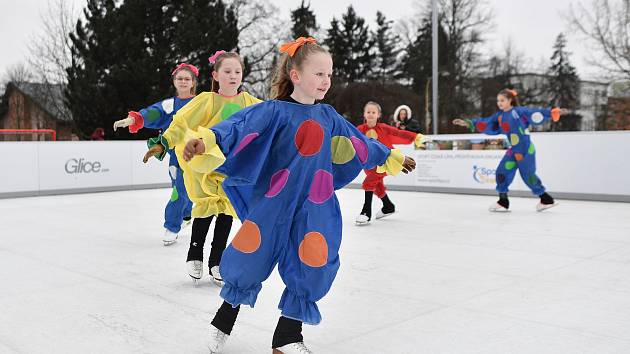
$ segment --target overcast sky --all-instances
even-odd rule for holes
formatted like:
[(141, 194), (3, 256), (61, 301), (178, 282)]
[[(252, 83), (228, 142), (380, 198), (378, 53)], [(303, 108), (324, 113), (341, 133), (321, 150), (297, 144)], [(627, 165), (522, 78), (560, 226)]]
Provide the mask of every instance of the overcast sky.
[[(557, 35), (564, 31), (568, 37), (568, 50), (573, 53), (572, 60), (581, 76), (587, 78), (594, 78), (595, 71), (586, 62), (588, 51), (581, 46), (581, 39), (569, 32), (564, 16), (573, 0), (486, 0), (489, 9), (493, 11), (494, 16), (492, 26), (493, 30), (486, 34), (486, 42), (482, 47), (487, 54), (499, 53), (504, 47), (507, 41), (512, 41), (515, 48), (535, 63), (548, 62), (552, 52), (552, 46)], [(49, 0), (22, 0), (16, 1), (0, 0), (0, 76), (4, 76), (7, 68), (24, 60), (27, 53), (27, 44), (32, 35), (41, 30), (40, 23), (41, 13), (47, 10)], [(366, 18), (368, 23), (374, 23), (377, 9), (381, 11), (390, 19), (395, 20), (408, 17), (417, 12), (422, 0), (363, 0), (359, 1), (339, 0), (311, 0), (311, 6), (314, 10), (320, 27), (327, 28), (333, 16), (340, 18), (351, 3), (359, 15)], [(301, 0), (269, 0), (280, 8), (285, 18), (289, 18), (289, 10), (298, 6)], [(65, 0), (72, 3), (78, 8), (82, 8), (86, 0)]]

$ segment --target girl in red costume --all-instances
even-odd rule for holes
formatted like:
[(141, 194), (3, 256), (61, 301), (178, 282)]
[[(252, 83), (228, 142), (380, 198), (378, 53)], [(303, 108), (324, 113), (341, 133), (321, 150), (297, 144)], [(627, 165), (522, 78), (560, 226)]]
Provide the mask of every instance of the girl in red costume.
[[(381, 107), (378, 103), (370, 101), (364, 107), (364, 115), (365, 123), (358, 126), (357, 128), (368, 137), (377, 140), (392, 150), (394, 144), (408, 144), (413, 143), (418, 147), (424, 147), (425, 137), (421, 134), (409, 131), (404, 131), (378, 121), (382, 113)], [(364, 171), (367, 175), (361, 187), (365, 190), (365, 200), (362, 211), (355, 221), (357, 225), (366, 225), (370, 223), (371, 219), (371, 210), (372, 196), (374, 194), (382, 200), (383, 206), (376, 214), (376, 220), (390, 215), (395, 212), (395, 206), (387, 196), (385, 187), (383, 180), (387, 174), (374, 167), (374, 169)]]

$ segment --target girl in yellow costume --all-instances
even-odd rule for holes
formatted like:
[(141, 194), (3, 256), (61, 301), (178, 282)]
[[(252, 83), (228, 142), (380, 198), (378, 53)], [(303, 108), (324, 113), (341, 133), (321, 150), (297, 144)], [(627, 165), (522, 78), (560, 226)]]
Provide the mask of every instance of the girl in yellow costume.
[(208, 262), (209, 274), (218, 285), (223, 285), (219, 267), (222, 254), (226, 247), (235, 211), (220, 185), (226, 176), (216, 172), (200, 173), (192, 170), (182, 155), (185, 144), (190, 138), (186, 136), (186, 132), (201, 127), (209, 128), (223, 121), (239, 110), (260, 102), (260, 100), (246, 92), (238, 90), (241, 84), (244, 65), (238, 53), (218, 51), (208, 60), (214, 65), (212, 75), (212, 92), (202, 92), (176, 113), (170, 126), (161, 136), (149, 140), (149, 149), (144, 158), (145, 163), (152, 155), (161, 159), (169, 149), (174, 149), (183, 172), (184, 180), (188, 195), (193, 204), (192, 214), (194, 218), (190, 244), (187, 260), (187, 266), (189, 274), (195, 282), (203, 276), (203, 247), (213, 217), (217, 215), (211, 251)]

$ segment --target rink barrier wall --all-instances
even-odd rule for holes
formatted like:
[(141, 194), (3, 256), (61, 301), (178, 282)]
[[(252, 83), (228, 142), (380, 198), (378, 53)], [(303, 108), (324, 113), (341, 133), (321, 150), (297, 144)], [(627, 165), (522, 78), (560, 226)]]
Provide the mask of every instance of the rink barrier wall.
[[(549, 193), (559, 198), (602, 201), (630, 202), (630, 131), (609, 131), (607, 132), (550, 132), (532, 133), (531, 138), (536, 150), (537, 174)], [(416, 160), (417, 168), (410, 174), (400, 174), (394, 177), (386, 177), (385, 184), (391, 190), (487, 195), (496, 195), (495, 171), (506, 150), (416, 150), (410, 145), (395, 146)], [(434, 135), (433, 140), (464, 140), (503, 139), (505, 136), (492, 136), (477, 134)], [(533, 196), (518, 173), (510, 188), (510, 196)], [(363, 172), (350, 184), (350, 188), (359, 188), (365, 176)]]
[(168, 156), (162, 161), (151, 158), (147, 164), (142, 163), (142, 158), (147, 149), (145, 141), (58, 141), (56, 142), (0, 142), (0, 166), (2, 166), (2, 177), (0, 181), (0, 198), (8, 198), (76, 193), (85, 193), (154, 188), (170, 187)]
[[(170, 187), (167, 157), (162, 162), (152, 158), (146, 165), (141, 161), (146, 149), (146, 143), (142, 141), (58, 141), (54, 142), (0, 142), (0, 165), (2, 169), (0, 188), (0, 198), (7, 198), (59, 194), (80, 193)], [(532, 133), (532, 140), (536, 148), (538, 175), (551, 194), (559, 198), (607, 201), (630, 202), (630, 131), (615, 131), (611, 132), (560, 132)], [(486, 195), (496, 195), (495, 189), (494, 172), (505, 150), (415, 150), (410, 144), (396, 147), (416, 159), (417, 169), (411, 173), (386, 178), (385, 183), (390, 190), (398, 190)], [(497, 137), (474, 134), (440, 135), (431, 138), (438, 140), (492, 139)], [(510, 196), (532, 196), (527, 187), (517, 174), (511, 187)], [(363, 172), (350, 184), (350, 188), (359, 188), (364, 177)]]

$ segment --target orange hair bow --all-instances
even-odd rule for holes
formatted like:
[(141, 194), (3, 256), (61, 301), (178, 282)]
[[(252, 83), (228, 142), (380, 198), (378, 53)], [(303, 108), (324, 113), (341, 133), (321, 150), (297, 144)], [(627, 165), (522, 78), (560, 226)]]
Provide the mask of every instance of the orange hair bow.
[(519, 96), (518, 95), (517, 91), (510, 89), (506, 89), (506, 91), (513, 95), (515, 97)]
[(295, 53), (299, 48), (307, 43), (311, 43), (315, 44), (316, 40), (312, 37), (299, 37), (299, 38), (292, 42), (287, 43), (283, 44), (280, 48), (280, 53), (286, 53), (290, 56), (293, 57)]

